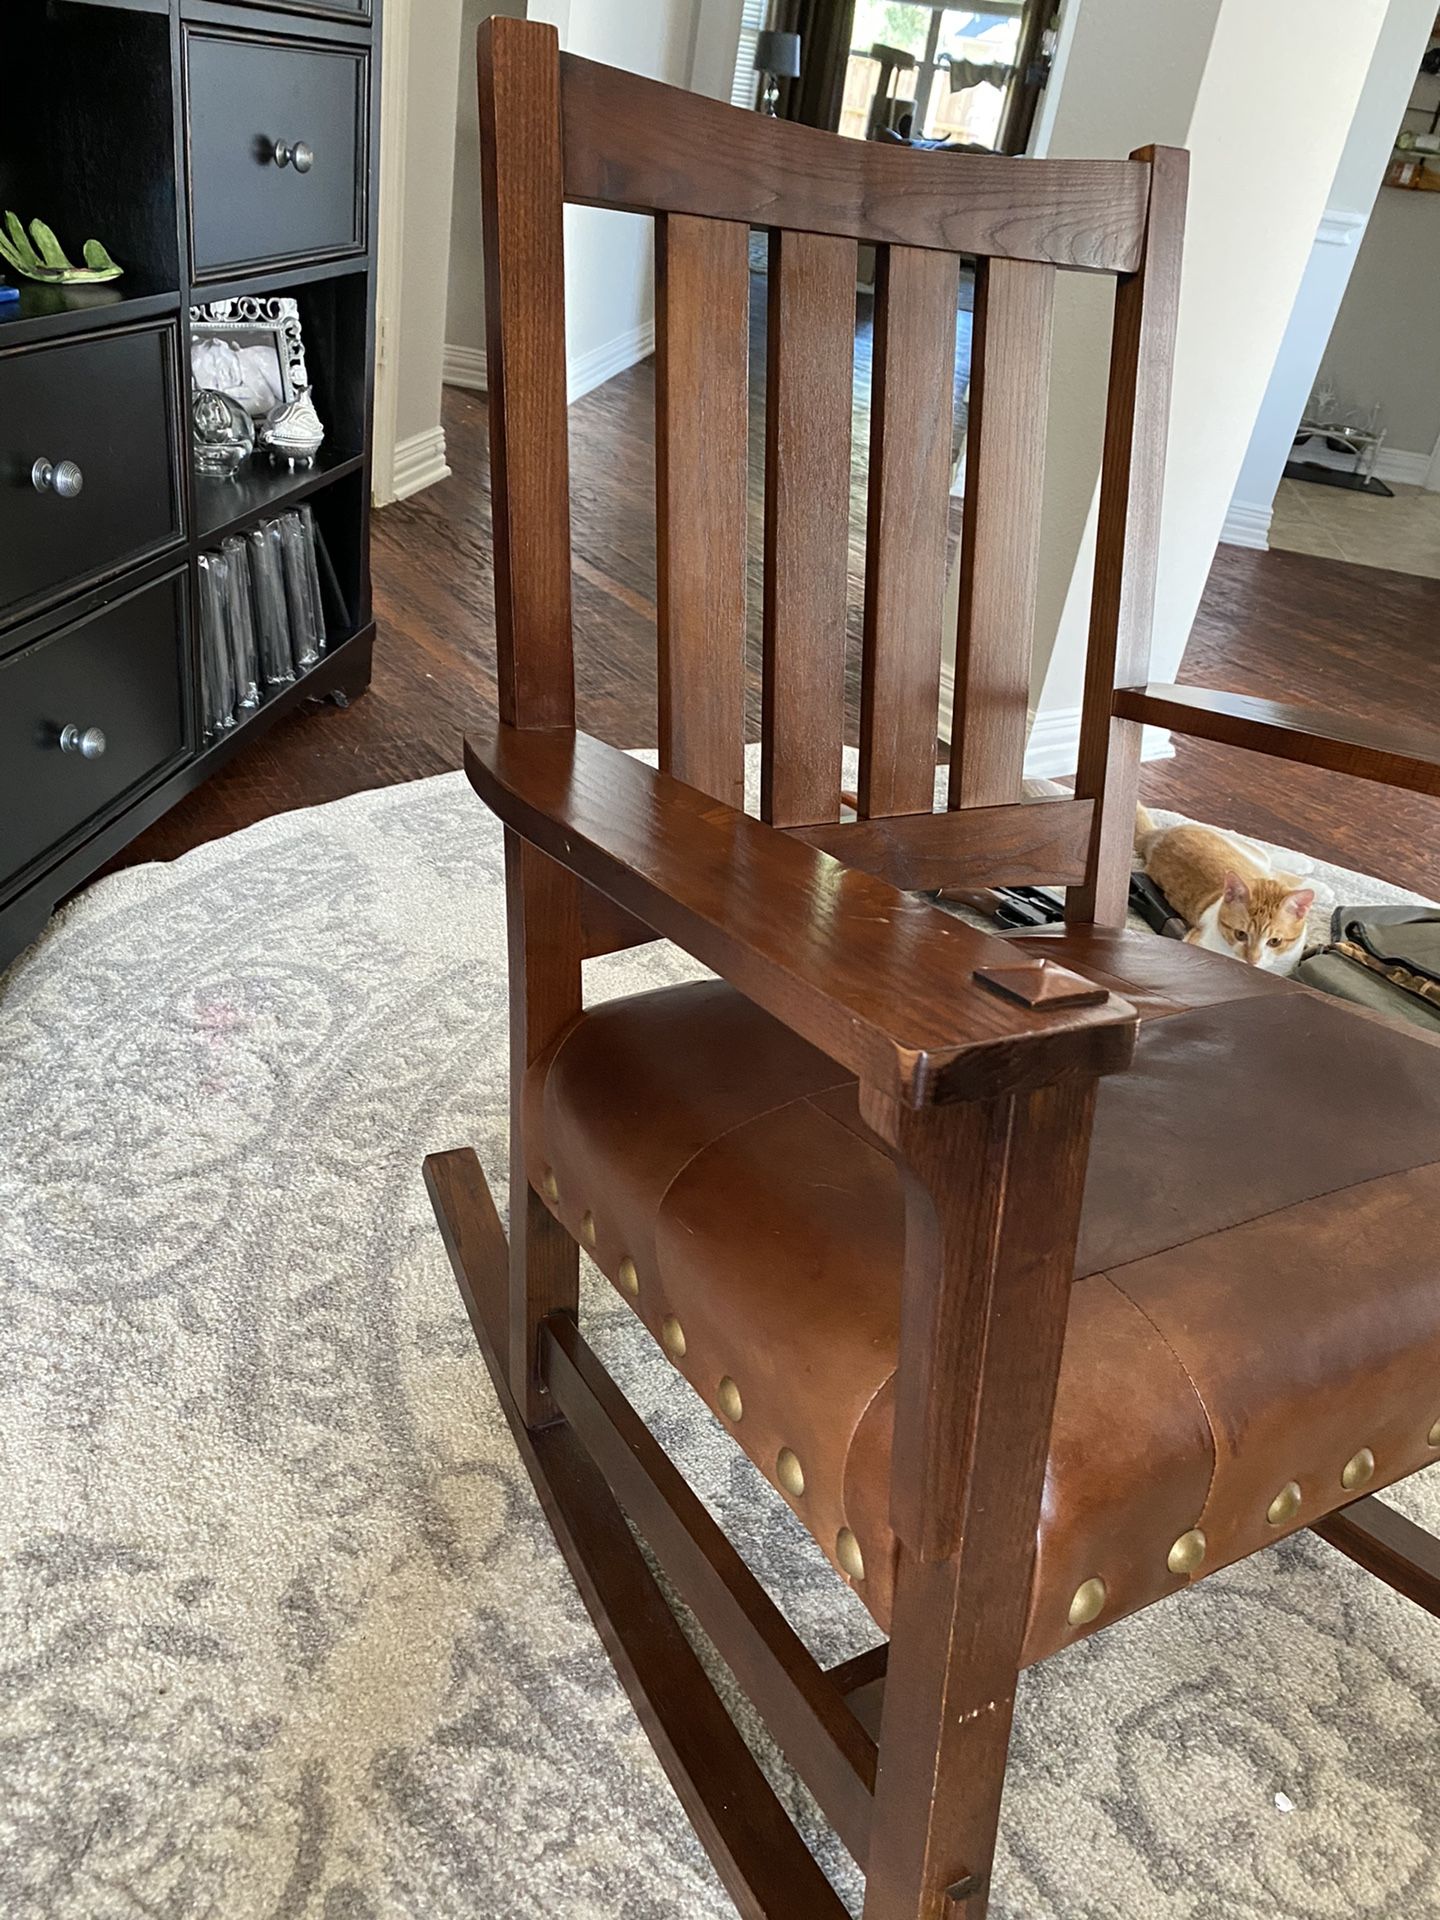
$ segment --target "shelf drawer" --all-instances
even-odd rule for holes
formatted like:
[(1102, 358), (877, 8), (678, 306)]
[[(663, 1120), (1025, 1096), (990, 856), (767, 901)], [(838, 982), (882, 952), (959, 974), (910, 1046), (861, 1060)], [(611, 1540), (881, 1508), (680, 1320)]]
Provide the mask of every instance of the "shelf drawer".
[(232, 278), (263, 269), (363, 252), (366, 232), (368, 53), (363, 47), (321, 47), (190, 27), (186, 32), (187, 124), (193, 277), (196, 281)]
[(271, 11), (282, 11), (358, 22), (363, 24), (370, 22), (373, 16), (372, 0), (236, 0), (239, 5), (264, 6)]
[(182, 529), (175, 407), (175, 331), (164, 325), (0, 354), (0, 614), (9, 617), (22, 608), (84, 585), (161, 549), (178, 538)]
[(187, 756), (190, 744), (185, 666), (185, 575), (175, 573), (0, 660), (0, 893), (65, 843), (90, 828)]

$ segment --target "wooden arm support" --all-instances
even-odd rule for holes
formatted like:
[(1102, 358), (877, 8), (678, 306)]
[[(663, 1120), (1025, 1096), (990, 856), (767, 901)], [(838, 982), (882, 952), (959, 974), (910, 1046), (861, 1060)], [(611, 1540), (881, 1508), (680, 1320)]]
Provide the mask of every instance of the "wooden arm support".
[[(1124, 1068), (1133, 1049), (1136, 1014), (1114, 995), (1092, 1005), (1046, 997), (1043, 986), (1068, 980), (1062, 969), (1036, 974), (1014, 949), (614, 749), (570, 728), (523, 730), (501, 725), (467, 739), (464, 762), (472, 785), (508, 828), (684, 949), (886, 1097), (906, 1107), (989, 1097)], [(1043, 1004), (1031, 1006), (976, 979), (980, 970), (1035, 978)]]
[(1373, 722), (1249, 696), (1190, 686), (1155, 684), (1116, 690), (1112, 712), (1120, 718), (1167, 728), (1181, 733), (1426, 794), (1440, 795), (1440, 732), (1424, 728)]

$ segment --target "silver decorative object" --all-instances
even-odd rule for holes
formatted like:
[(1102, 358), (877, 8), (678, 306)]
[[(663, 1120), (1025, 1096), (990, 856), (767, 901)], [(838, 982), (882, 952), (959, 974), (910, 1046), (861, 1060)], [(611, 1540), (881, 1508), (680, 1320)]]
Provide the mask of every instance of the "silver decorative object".
[(287, 465), (292, 469), (312, 463), (324, 440), (324, 428), (308, 391), (302, 391), (295, 397), (274, 407), (259, 427), (258, 440), (277, 464)]
[(250, 417), (238, 403), (219, 391), (203, 389), (195, 392), (192, 403), (192, 439), (196, 472), (214, 477), (233, 478), (255, 448), (255, 430)]
[[(278, 401), (289, 401), (310, 388), (298, 301), (292, 296), (246, 296), (191, 308), (192, 375), (195, 385), (231, 389), (231, 382), (219, 377), (226, 358), (217, 356), (215, 348), (226, 349), (232, 362), (233, 393), (254, 417), (264, 417)], [(258, 404), (262, 390), (271, 396)]]

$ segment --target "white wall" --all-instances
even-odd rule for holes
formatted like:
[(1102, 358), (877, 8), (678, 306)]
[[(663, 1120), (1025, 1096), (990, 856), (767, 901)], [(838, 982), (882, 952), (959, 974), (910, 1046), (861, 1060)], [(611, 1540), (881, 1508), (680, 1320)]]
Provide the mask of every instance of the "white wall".
[[(567, 207), (565, 214), (566, 324), (570, 398), (575, 399), (652, 352), (654, 343), (653, 221), (640, 217), (591, 208)], [(579, 55), (680, 86), (688, 85), (698, 0), (563, 0), (555, 11), (568, 15), (568, 32), (562, 30), (562, 45)], [(531, 19), (550, 10), (541, 0), (532, 0)]]
[[(1055, 72), (1043, 102), (1033, 145), (1037, 154), (1073, 158), (1119, 158), (1145, 143), (1187, 145), (1193, 109), (1223, 0), (1071, 0), (1064, 16)], [(1026, 771), (1047, 777), (1074, 771), (1079, 725), (1079, 678), (1045, 693), (1045, 679), (1080, 569), (1083, 577), (1093, 551), (1091, 517), (1100, 462), (1113, 291), (1107, 278), (1064, 273), (1057, 286), (1031, 705), (1037, 707)], [(1071, 625), (1082, 616), (1078, 603), (1070, 608)]]
[[(1388, 436), (1382, 457), (1391, 456), (1390, 473), (1398, 479), (1419, 480), (1440, 435), (1440, 194), (1381, 190), (1322, 364), (1322, 372), (1346, 405), (1366, 407), (1379, 402)], [(1410, 453), (1413, 471), (1400, 471), (1394, 463), (1396, 453)]]
[[(1186, 643), (1240, 466), (1368, 69), (1386, 5), (1382, 0), (1098, 0), (1085, 0), (1062, 84), (1070, 99), (1056, 102), (1049, 151), (1121, 153), (1152, 138), (1190, 147), (1192, 172), (1157, 590), (1153, 678), (1173, 679)], [(1066, 381), (1052, 379), (1051, 421), (1063, 429), (1053, 446), (1046, 502), (1070, 528), (1082, 512), (1086, 529), (1054, 630), (1037, 625), (1038, 731), (1073, 726), (1080, 702), (1092, 567), (1098, 448), (1092, 420), (1104, 364), (1087, 338), (1087, 352)], [(1158, 34), (1169, 53), (1151, 64), (1135, 55), (1137, 33), (1152, 47)]]
[(450, 240), (461, 0), (417, 0), (411, 9), (402, 204), (403, 217), (399, 304), (393, 343), (396, 434), (395, 491), (401, 498), (448, 476), (440, 412)]
[[(1351, 308), (1346, 287), (1363, 285), (1362, 263), (1373, 260), (1380, 269), (1373, 278), (1377, 290), (1389, 286), (1389, 202), (1412, 197), (1377, 192), (1435, 15), (1434, 0), (1391, 0), (1302, 280), (1242, 465), (1221, 536), (1230, 543), (1265, 549), (1276, 488), (1343, 301), (1357, 318), (1364, 307)], [(1432, 363), (1435, 428), (1426, 449), (1440, 433), (1440, 327), (1410, 329), (1401, 361)], [(1419, 223), (1430, 243), (1414, 266), (1430, 274), (1427, 292), (1432, 312), (1440, 291), (1440, 232), (1432, 220)], [(1370, 345), (1370, 363), (1357, 382), (1362, 391), (1373, 383), (1380, 354), (1367, 323), (1357, 330), (1359, 346)], [(1373, 205), (1374, 235), (1365, 236)]]

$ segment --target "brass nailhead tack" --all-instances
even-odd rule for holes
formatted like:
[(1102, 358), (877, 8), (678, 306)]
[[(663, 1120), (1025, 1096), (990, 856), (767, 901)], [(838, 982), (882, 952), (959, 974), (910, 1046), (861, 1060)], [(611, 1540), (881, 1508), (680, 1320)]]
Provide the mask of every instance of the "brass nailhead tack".
[(1105, 1582), (1100, 1577), (1093, 1577), (1083, 1582), (1077, 1589), (1072, 1599), (1067, 1615), (1069, 1626), (1077, 1628), (1091, 1623), (1099, 1616), (1106, 1602), (1107, 1590)]
[(553, 1203), (559, 1200), (559, 1188), (555, 1173), (552, 1168), (546, 1166), (542, 1178), (542, 1190), (545, 1197)]
[(783, 1447), (777, 1456), (776, 1475), (781, 1487), (794, 1498), (801, 1499), (805, 1490), (805, 1478), (801, 1464), (796, 1454), (789, 1447)]
[(594, 1249), (597, 1243), (597, 1234), (595, 1221), (592, 1211), (586, 1210), (582, 1216), (581, 1225), (581, 1236), (587, 1247)]
[(661, 1332), (663, 1344), (672, 1356), (677, 1359), (683, 1358), (687, 1349), (685, 1334), (679, 1320), (673, 1316), (668, 1316), (663, 1320)]
[(719, 1381), (717, 1389), (717, 1401), (722, 1412), (731, 1422), (739, 1422), (743, 1416), (743, 1400), (739, 1389), (732, 1376), (726, 1375)]
[(1342, 1471), (1341, 1478), (1342, 1487), (1348, 1491), (1361, 1487), (1367, 1483), (1373, 1476), (1376, 1464), (1373, 1452), (1368, 1448), (1362, 1448), (1348, 1461)]
[(836, 1541), (836, 1558), (843, 1571), (854, 1581), (863, 1581), (865, 1572), (863, 1558), (857, 1538), (851, 1529), (847, 1526), (840, 1529)]
[(1433, 1448), (1440, 1448), (1440, 1418), (1429, 1429), (1427, 1437), (1428, 1445)]
[(1269, 1525), (1277, 1527), (1285, 1525), (1295, 1517), (1299, 1510), (1302, 1498), (1301, 1490), (1297, 1482), (1291, 1481), (1281, 1488), (1269, 1504), (1266, 1517)]
[(1188, 1576), (1197, 1570), (1204, 1558), (1206, 1547), (1206, 1537), (1203, 1531), (1197, 1528), (1182, 1534), (1172, 1545), (1167, 1560), (1168, 1568), (1174, 1575)]
[(634, 1298), (639, 1295), (639, 1277), (634, 1261), (627, 1254), (620, 1262), (618, 1272), (619, 1283), (623, 1290)]

